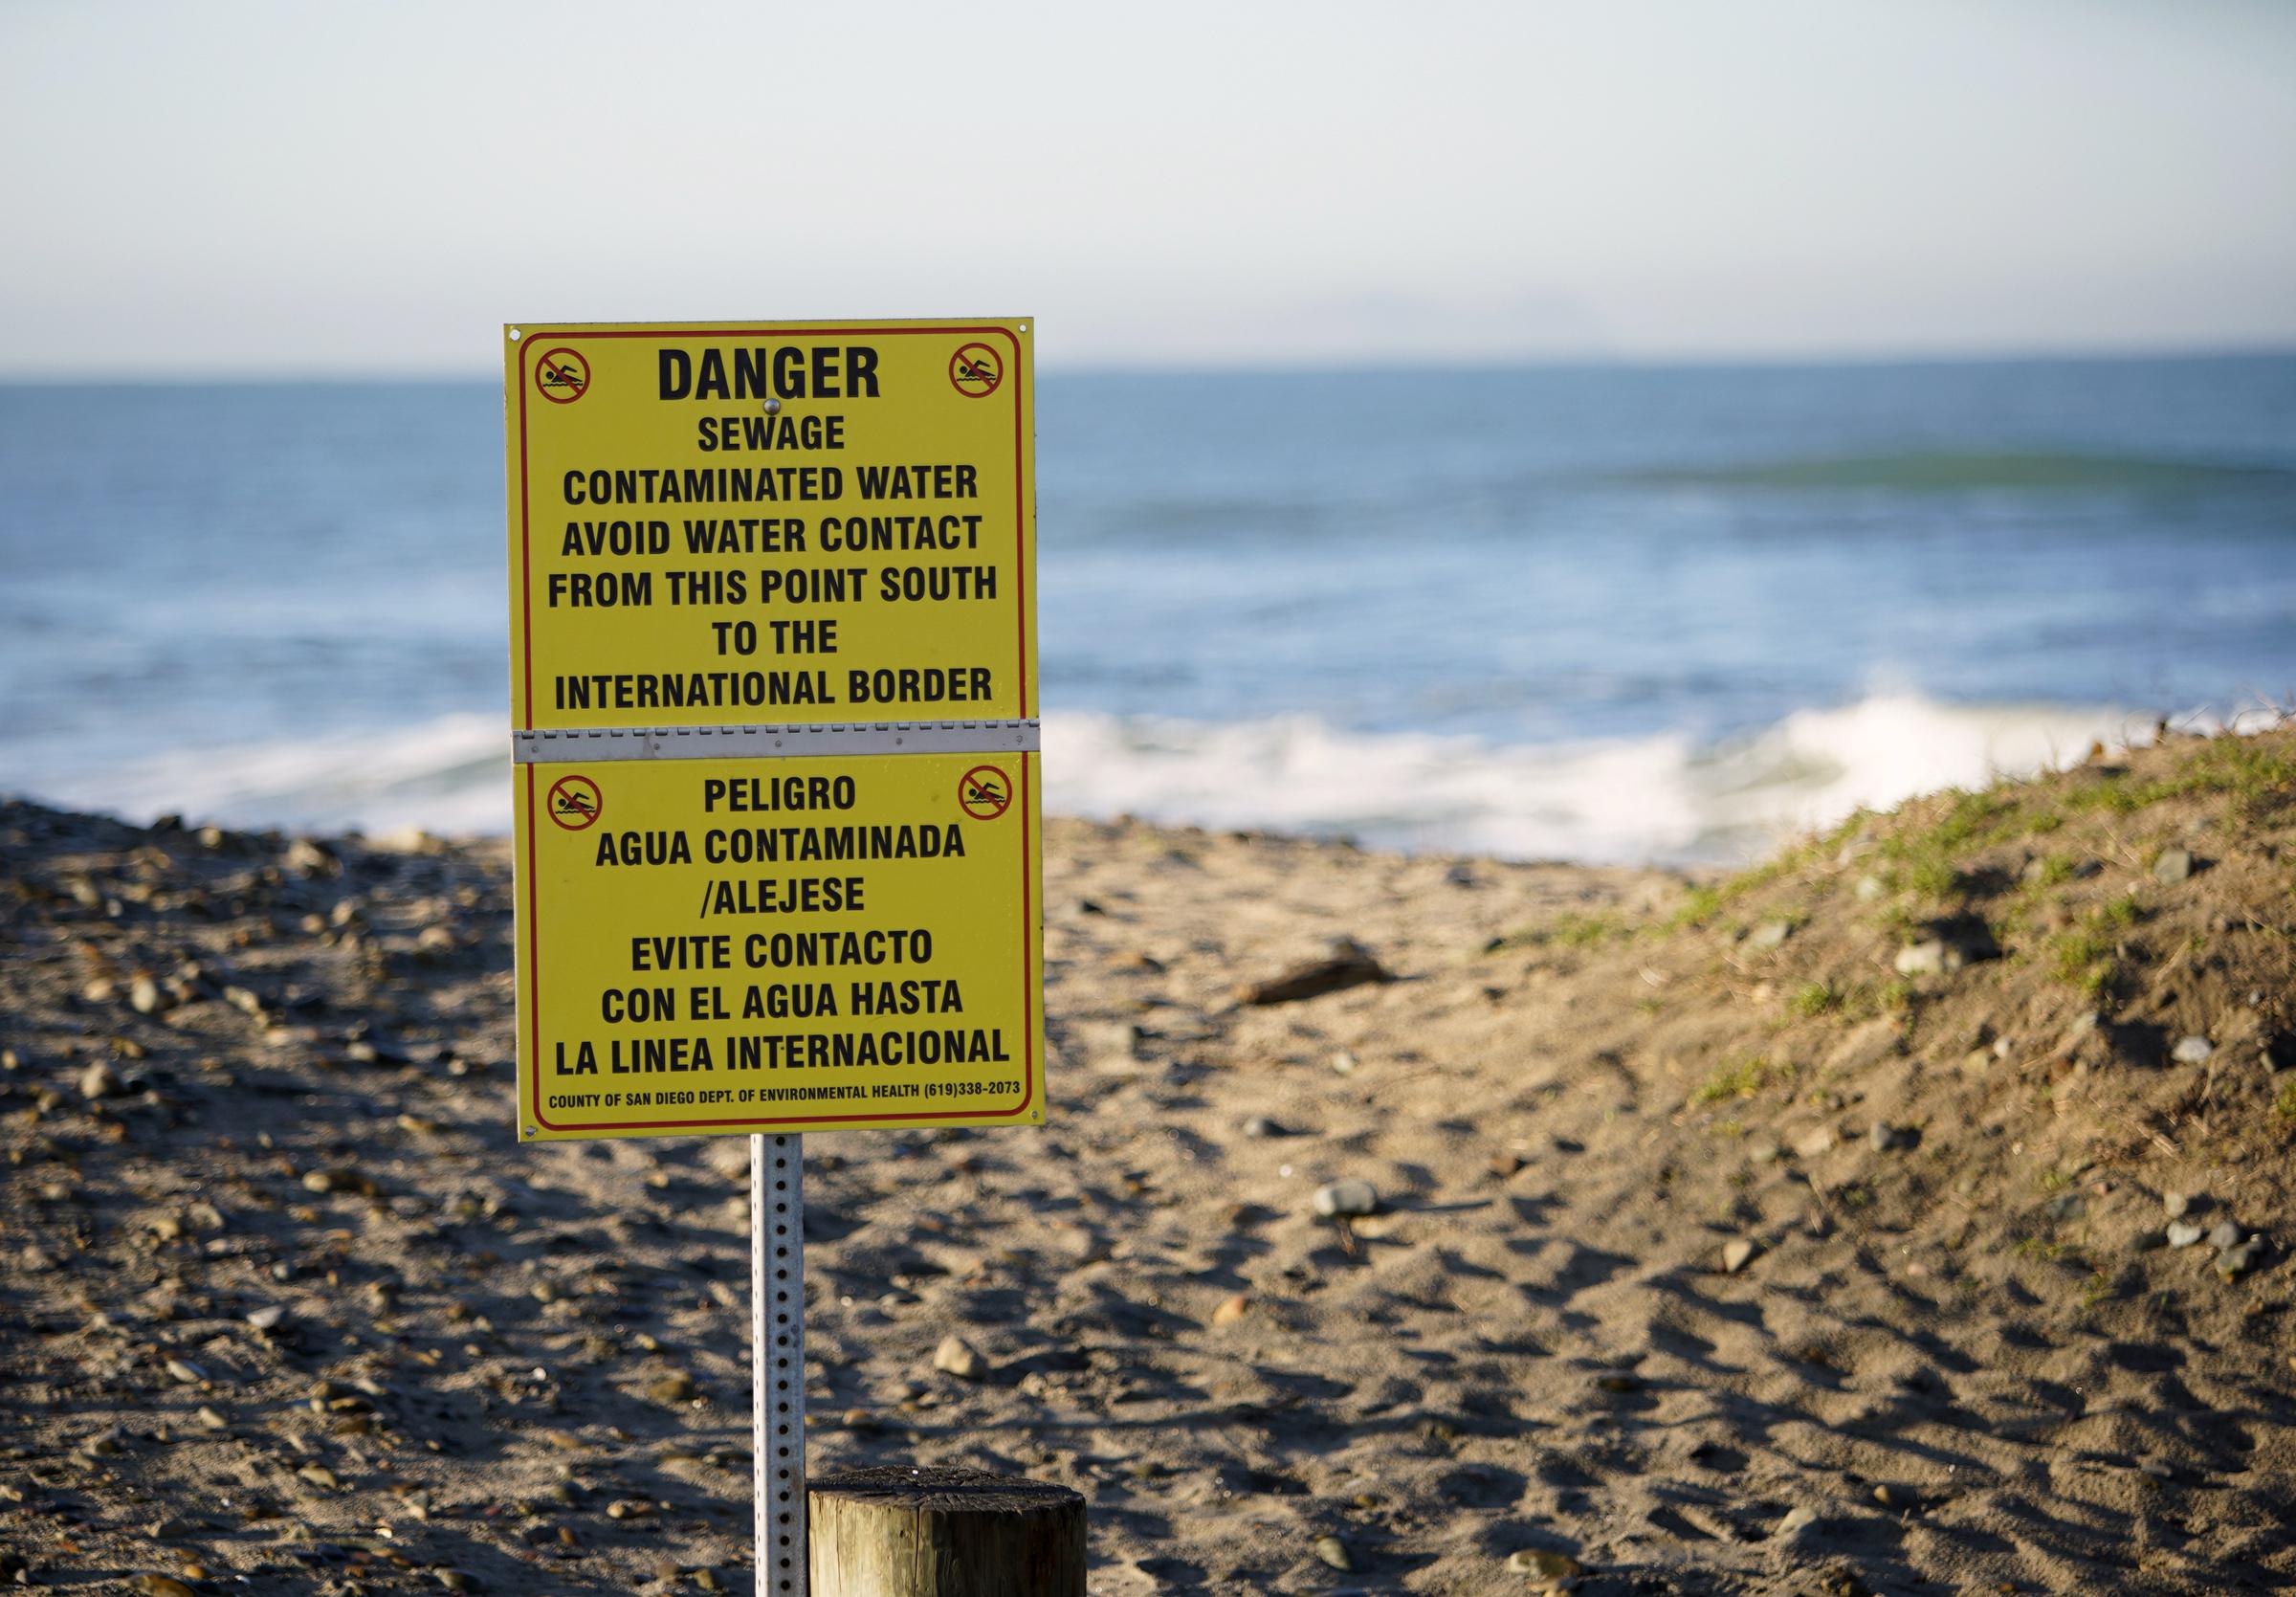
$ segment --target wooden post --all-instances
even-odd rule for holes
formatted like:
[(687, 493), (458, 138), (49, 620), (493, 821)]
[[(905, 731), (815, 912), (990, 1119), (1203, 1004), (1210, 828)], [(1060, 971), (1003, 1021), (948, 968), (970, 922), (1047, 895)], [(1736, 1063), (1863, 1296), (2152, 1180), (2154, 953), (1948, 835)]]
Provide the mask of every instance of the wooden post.
[(1084, 1497), (1067, 1487), (972, 1471), (895, 1467), (858, 1470), (812, 1479), (807, 1488), (807, 1534), (812, 1597), (1084, 1597), (1086, 1589), (1086, 1517)]

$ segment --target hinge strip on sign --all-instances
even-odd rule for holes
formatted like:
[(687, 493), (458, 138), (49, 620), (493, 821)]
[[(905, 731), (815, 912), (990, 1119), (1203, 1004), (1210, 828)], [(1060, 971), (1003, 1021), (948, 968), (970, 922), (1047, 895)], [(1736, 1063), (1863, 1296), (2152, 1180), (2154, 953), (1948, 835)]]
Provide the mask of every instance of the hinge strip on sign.
[(1041, 747), (1040, 722), (1035, 720), (828, 724), (696, 726), (531, 730), (512, 732), (514, 764), (678, 759), (909, 753), (1037, 752)]

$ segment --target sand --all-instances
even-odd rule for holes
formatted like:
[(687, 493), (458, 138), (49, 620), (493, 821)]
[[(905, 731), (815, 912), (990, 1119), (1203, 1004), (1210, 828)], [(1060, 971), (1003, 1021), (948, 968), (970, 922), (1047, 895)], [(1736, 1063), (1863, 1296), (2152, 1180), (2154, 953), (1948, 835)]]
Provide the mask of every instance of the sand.
[[(2290, 735), (2171, 745), (1973, 800), (1937, 799), (1804, 845), (1752, 875), (1696, 885), (1664, 874), (1368, 854), (1330, 843), (1069, 822), (1051, 824), (1047, 900), (1054, 1120), (1042, 1132), (818, 1135), (808, 1140), (808, 1374), (813, 1464), (960, 1463), (1071, 1484), (1090, 1499), (1093, 1592), (2200, 1593), (2296, 1586), (2296, 1378), (2285, 1264), (2296, 956)], [(744, 1141), (641, 1141), (521, 1148), (513, 1139), (507, 872), (499, 846), (144, 830), (16, 803), (0, 810), (0, 1575), (65, 1590), (389, 1592), (590, 1593), (745, 1588), (749, 1507)], [(1355, 941), (1391, 979), (1270, 1006), (1240, 992)], [(2238, 1244), (2168, 1247), (2169, 1197)], [(1318, 1215), (1319, 1186), (1368, 1182), (1373, 1213)], [(952, 1335), (979, 1355), (969, 1377), (935, 1367)]]

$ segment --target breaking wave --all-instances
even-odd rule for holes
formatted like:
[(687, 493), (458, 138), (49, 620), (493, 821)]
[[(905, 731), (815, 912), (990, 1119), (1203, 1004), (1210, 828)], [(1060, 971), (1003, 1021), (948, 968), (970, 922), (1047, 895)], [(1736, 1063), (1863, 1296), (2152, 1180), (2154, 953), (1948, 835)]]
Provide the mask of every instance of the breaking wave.
[[(1706, 743), (1680, 734), (1512, 746), (1463, 737), (1351, 733), (1304, 716), (1224, 724), (1054, 712), (1045, 722), (1047, 810), (1058, 813), (1354, 838), (1370, 847), (1604, 863), (1731, 863), (1754, 857), (1785, 834), (1944, 787), (1971, 787), (2079, 760), (2095, 741), (2117, 746), (2149, 740), (2154, 718), (2109, 707), (1950, 703), (1909, 694), (1874, 696), (1843, 707), (1799, 711), (1751, 735)], [(510, 829), (505, 732), (493, 717), (459, 715), (388, 733), (233, 748), (178, 751), (49, 787), (45, 799), (147, 819), (166, 811), (230, 825), (356, 829), (371, 833), (500, 833)], [(2231, 718), (2197, 712), (2176, 722), (2196, 729), (2263, 724), (2278, 714), (2263, 709)]]

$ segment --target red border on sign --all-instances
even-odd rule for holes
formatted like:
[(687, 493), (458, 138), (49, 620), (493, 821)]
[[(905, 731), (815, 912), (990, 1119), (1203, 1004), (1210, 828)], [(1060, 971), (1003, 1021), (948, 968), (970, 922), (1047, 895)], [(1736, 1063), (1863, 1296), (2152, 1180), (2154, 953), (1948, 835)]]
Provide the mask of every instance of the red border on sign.
[[(1019, 364), (1019, 339), (1007, 327), (956, 325), (828, 328), (653, 328), (595, 331), (552, 331), (552, 351), (585, 339), (698, 339), (770, 336), (795, 338), (846, 336), (867, 332), (872, 336), (1002, 336), (1012, 348), (1006, 377)], [(528, 447), (528, 392), (533, 387), (527, 361), (537, 343), (531, 334), (520, 344), (519, 358), (519, 406), (520, 594), (519, 599), (522, 685), (521, 730), (533, 730), (534, 697), (532, 656), (530, 466)], [(1030, 685), (1027, 667), (1028, 571), (1027, 536), (1030, 489), (1026, 477), (1027, 443), (1019, 380), (1011, 382), (1014, 430), (1017, 676), (1016, 716), (1028, 717)]]
[[(535, 804), (536, 765), (530, 762), (521, 767), (526, 774), (527, 845), (525, 861), (526, 899), (528, 1035), (527, 1073), (530, 1083), (530, 1111), (534, 1123), (555, 1131), (601, 1132), (622, 1130), (672, 1132), (696, 1128), (786, 1128), (884, 1120), (892, 1117), (875, 1114), (828, 1115), (706, 1120), (588, 1122), (577, 1125), (550, 1121), (541, 1114), (540, 1013), (539, 905)], [(1041, 952), (1032, 934), (1035, 924), (1031, 875), (1034, 853), (1029, 794), (1030, 755), (1020, 757), (1020, 779), (1014, 802), (1020, 805), (1022, 824), (1021, 878), (1023, 904), (1021, 934), (1021, 977), (1027, 999), (1027, 1022), (1023, 1030), (1025, 1093), (1017, 1104), (1008, 1110), (954, 1110), (941, 1114), (897, 1116), (905, 1124), (948, 1120), (1000, 1120), (1021, 1118), (1032, 1105), (1038, 1065), (1033, 1053), (1043, 995), (1036, 963)]]

